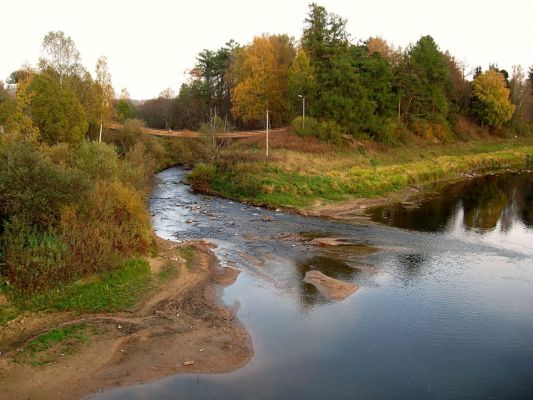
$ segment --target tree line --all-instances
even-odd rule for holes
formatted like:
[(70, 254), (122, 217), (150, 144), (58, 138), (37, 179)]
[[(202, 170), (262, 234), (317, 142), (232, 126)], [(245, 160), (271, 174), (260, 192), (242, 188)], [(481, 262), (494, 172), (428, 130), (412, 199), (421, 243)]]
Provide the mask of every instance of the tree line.
[[(404, 49), (394, 47), (381, 38), (373, 37), (354, 43), (346, 29), (346, 19), (329, 12), (313, 2), (305, 19), (302, 37), (297, 41), (287, 35), (261, 35), (243, 47), (232, 40), (217, 50), (203, 50), (198, 55), (187, 82), (182, 85), (177, 96), (168, 90), (156, 98), (137, 106), (131, 114), (144, 119), (151, 128), (197, 130), (213, 112), (240, 128), (259, 128), (264, 126), (265, 112), (269, 110), (274, 126), (292, 123), (301, 135), (317, 135), (327, 140), (336, 141), (342, 135), (373, 139), (385, 143), (398, 141), (406, 131), (444, 141), (452, 135), (458, 118), (466, 117), (495, 132), (506, 128), (520, 134), (530, 134), (533, 120), (533, 66), (526, 74), (520, 65), (513, 67), (511, 74), (491, 64), (485, 71), (480, 66), (468, 75), (464, 65), (448, 52), (443, 52), (431, 36), (424, 36)], [(297, 117), (302, 113), (303, 96), (306, 100), (308, 121), (305, 130)]]

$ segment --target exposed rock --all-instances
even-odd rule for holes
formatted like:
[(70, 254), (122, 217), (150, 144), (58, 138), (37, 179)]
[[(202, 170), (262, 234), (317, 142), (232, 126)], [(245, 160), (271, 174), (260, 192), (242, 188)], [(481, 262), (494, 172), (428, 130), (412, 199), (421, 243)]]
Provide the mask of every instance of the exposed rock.
[(359, 289), (358, 285), (351, 283), (341, 281), (327, 276), (320, 272), (315, 270), (307, 271), (303, 280), (303, 281), (310, 284), (314, 285), (325, 298), (330, 300), (341, 301), (345, 299)]
[(344, 246), (353, 244), (343, 238), (314, 238), (310, 243), (317, 246), (329, 247), (330, 246)]

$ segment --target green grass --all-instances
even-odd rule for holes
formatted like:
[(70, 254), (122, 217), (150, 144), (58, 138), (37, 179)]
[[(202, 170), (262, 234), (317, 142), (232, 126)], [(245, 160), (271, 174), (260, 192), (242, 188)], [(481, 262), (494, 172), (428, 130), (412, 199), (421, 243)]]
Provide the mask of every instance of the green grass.
[(82, 324), (76, 324), (63, 328), (53, 329), (34, 339), (27, 344), (26, 348), (30, 353), (38, 353), (49, 349), (54, 345), (62, 342), (68, 339), (75, 339), (83, 342), (87, 341), (89, 337), (85, 334), (86, 326)]
[(306, 207), (317, 201), (330, 202), (351, 198), (368, 198), (386, 196), (399, 192), (411, 185), (423, 185), (442, 180), (458, 178), (462, 174), (474, 171), (493, 170), (504, 168), (523, 168), (533, 165), (533, 142), (528, 139), (509, 141), (481, 141), (428, 146), (423, 148), (411, 146), (383, 149), (379, 151), (354, 150), (350, 151), (342, 150), (332, 153), (319, 155), (278, 149), (279, 158), (266, 165), (260, 162), (242, 162), (216, 172), (210, 184), (211, 189), (222, 196), (270, 206)]
[(179, 250), (182, 256), (185, 260), (186, 262), (186, 266), (189, 270), (193, 268), (194, 263), (195, 251), (194, 247), (190, 246), (185, 246), (187, 247), (183, 247)]
[(95, 276), (90, 279), (62, 286), (52, 290), (27, 298), (17, 297), (14, 301), (15, 306), (20, 310), (38, 311), (45, 310), (50, 310), (84, 312), (113, 312), (131, 309), (144, 297), (150, 288), (151, 278), (149, 265), (146, 260), (128, 260), (122, 268), (115, 271)]
[(88, 341), (93, 333), (98, 333), (93, 329), (89, 330), (89, 326), (82, 324), (76, 324), (65, 327), (52, 329), (46, 332), (32, 340), (22, 349), (22, 352), (16, 354), (13, 362), (30, 364), (35, 367), (47, 365), (54, 362), (61, 356), (75, 353), (78, 349), (79, 345)]

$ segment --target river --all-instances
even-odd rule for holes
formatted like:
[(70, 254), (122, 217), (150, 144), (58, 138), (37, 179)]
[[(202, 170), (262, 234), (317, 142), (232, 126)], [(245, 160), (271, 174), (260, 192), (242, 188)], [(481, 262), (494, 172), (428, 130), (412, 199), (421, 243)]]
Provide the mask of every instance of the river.
[[(172, 240), (207, 239), (218, 245), (215, 251), (222, 265), (236, 266), (242, 271), (236, 283), (222, 291), (222, 301), (236, 309), (238, 317), (251, 334), (255, 355), (245, 367), (230, 373), (199, 375), (177, 375), (159, 381), (98, 393), (93, 399), (484, 399), (533, 399), (533, 173), (508, 173), (473, 179), (446, 187), (416, 203), (405, 203), (371, 210), (368, 216), (379, 223), (347, 224), (258, 208), (219, 198), (194, 194), (183, 183), (186, 172), (178, 168), (171, 168), (160, 173), (150, 204), (155, 231), (161, 237)], [(312, 268), (342, 280), (357, 283), (361, 289), (340, 303), (325, 300), (313, 286), (302, 282), (305, 272)], [(316, 237), (342, 237), (350, 244), (337, 247), (319, 247), (310, 242)]]

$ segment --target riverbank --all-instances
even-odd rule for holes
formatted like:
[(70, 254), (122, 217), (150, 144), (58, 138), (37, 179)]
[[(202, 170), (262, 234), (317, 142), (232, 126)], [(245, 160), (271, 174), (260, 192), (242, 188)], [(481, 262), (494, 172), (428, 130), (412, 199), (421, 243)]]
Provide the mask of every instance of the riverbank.
[(0, 340), (0, 389), (7, 398), (27, 399), (72, 399), (104, 389), (154, 380), (178, 373), (224, 372), (243, 366), (252, 356), (251, 338), (235, 317), (235, 310), (221, 305), (218, 300), (219, 288), (233, 283), (237, 275), (234, 270), (220, 269), (216, 258), (207, 242), (192, 242), (178, 245), (158, 238), (159, 254), (150, 260), (151, 288), (146, 295), (139, 294), (138, 303), (130, 310), (111, 313), (76, 313), (72, 311), (55, 312), (23, 313), (2, 328)]
[(505, 139), (490, 137), (481, 137), (469, 141), (444, 144), (430, 144), (423, 142), (394, 147), (378, 145), (374, 143), (359, 143), (348, 149), (341, 149), (317, 142), (311, 138), (301, 138), (286, 130), (283, 134), (276, 133), (271, 140), (273, 144), (269, 160), (260, 157), (257, 140), (233, 145), (224, 150), (218, 167), (207, 165), (198, 165), (191, 176), (193, 187), (198, 190), (257, 205), (292, 210), (303, 214), (334, 218), (340, 213), (344, 213), (396, 200), (403, 200), (421, 191), (425, 186), (438, 182), (464, 179), (483, 172), (506, 168), (521, 169), (533, 165), (533, 138), (519, 138)]

